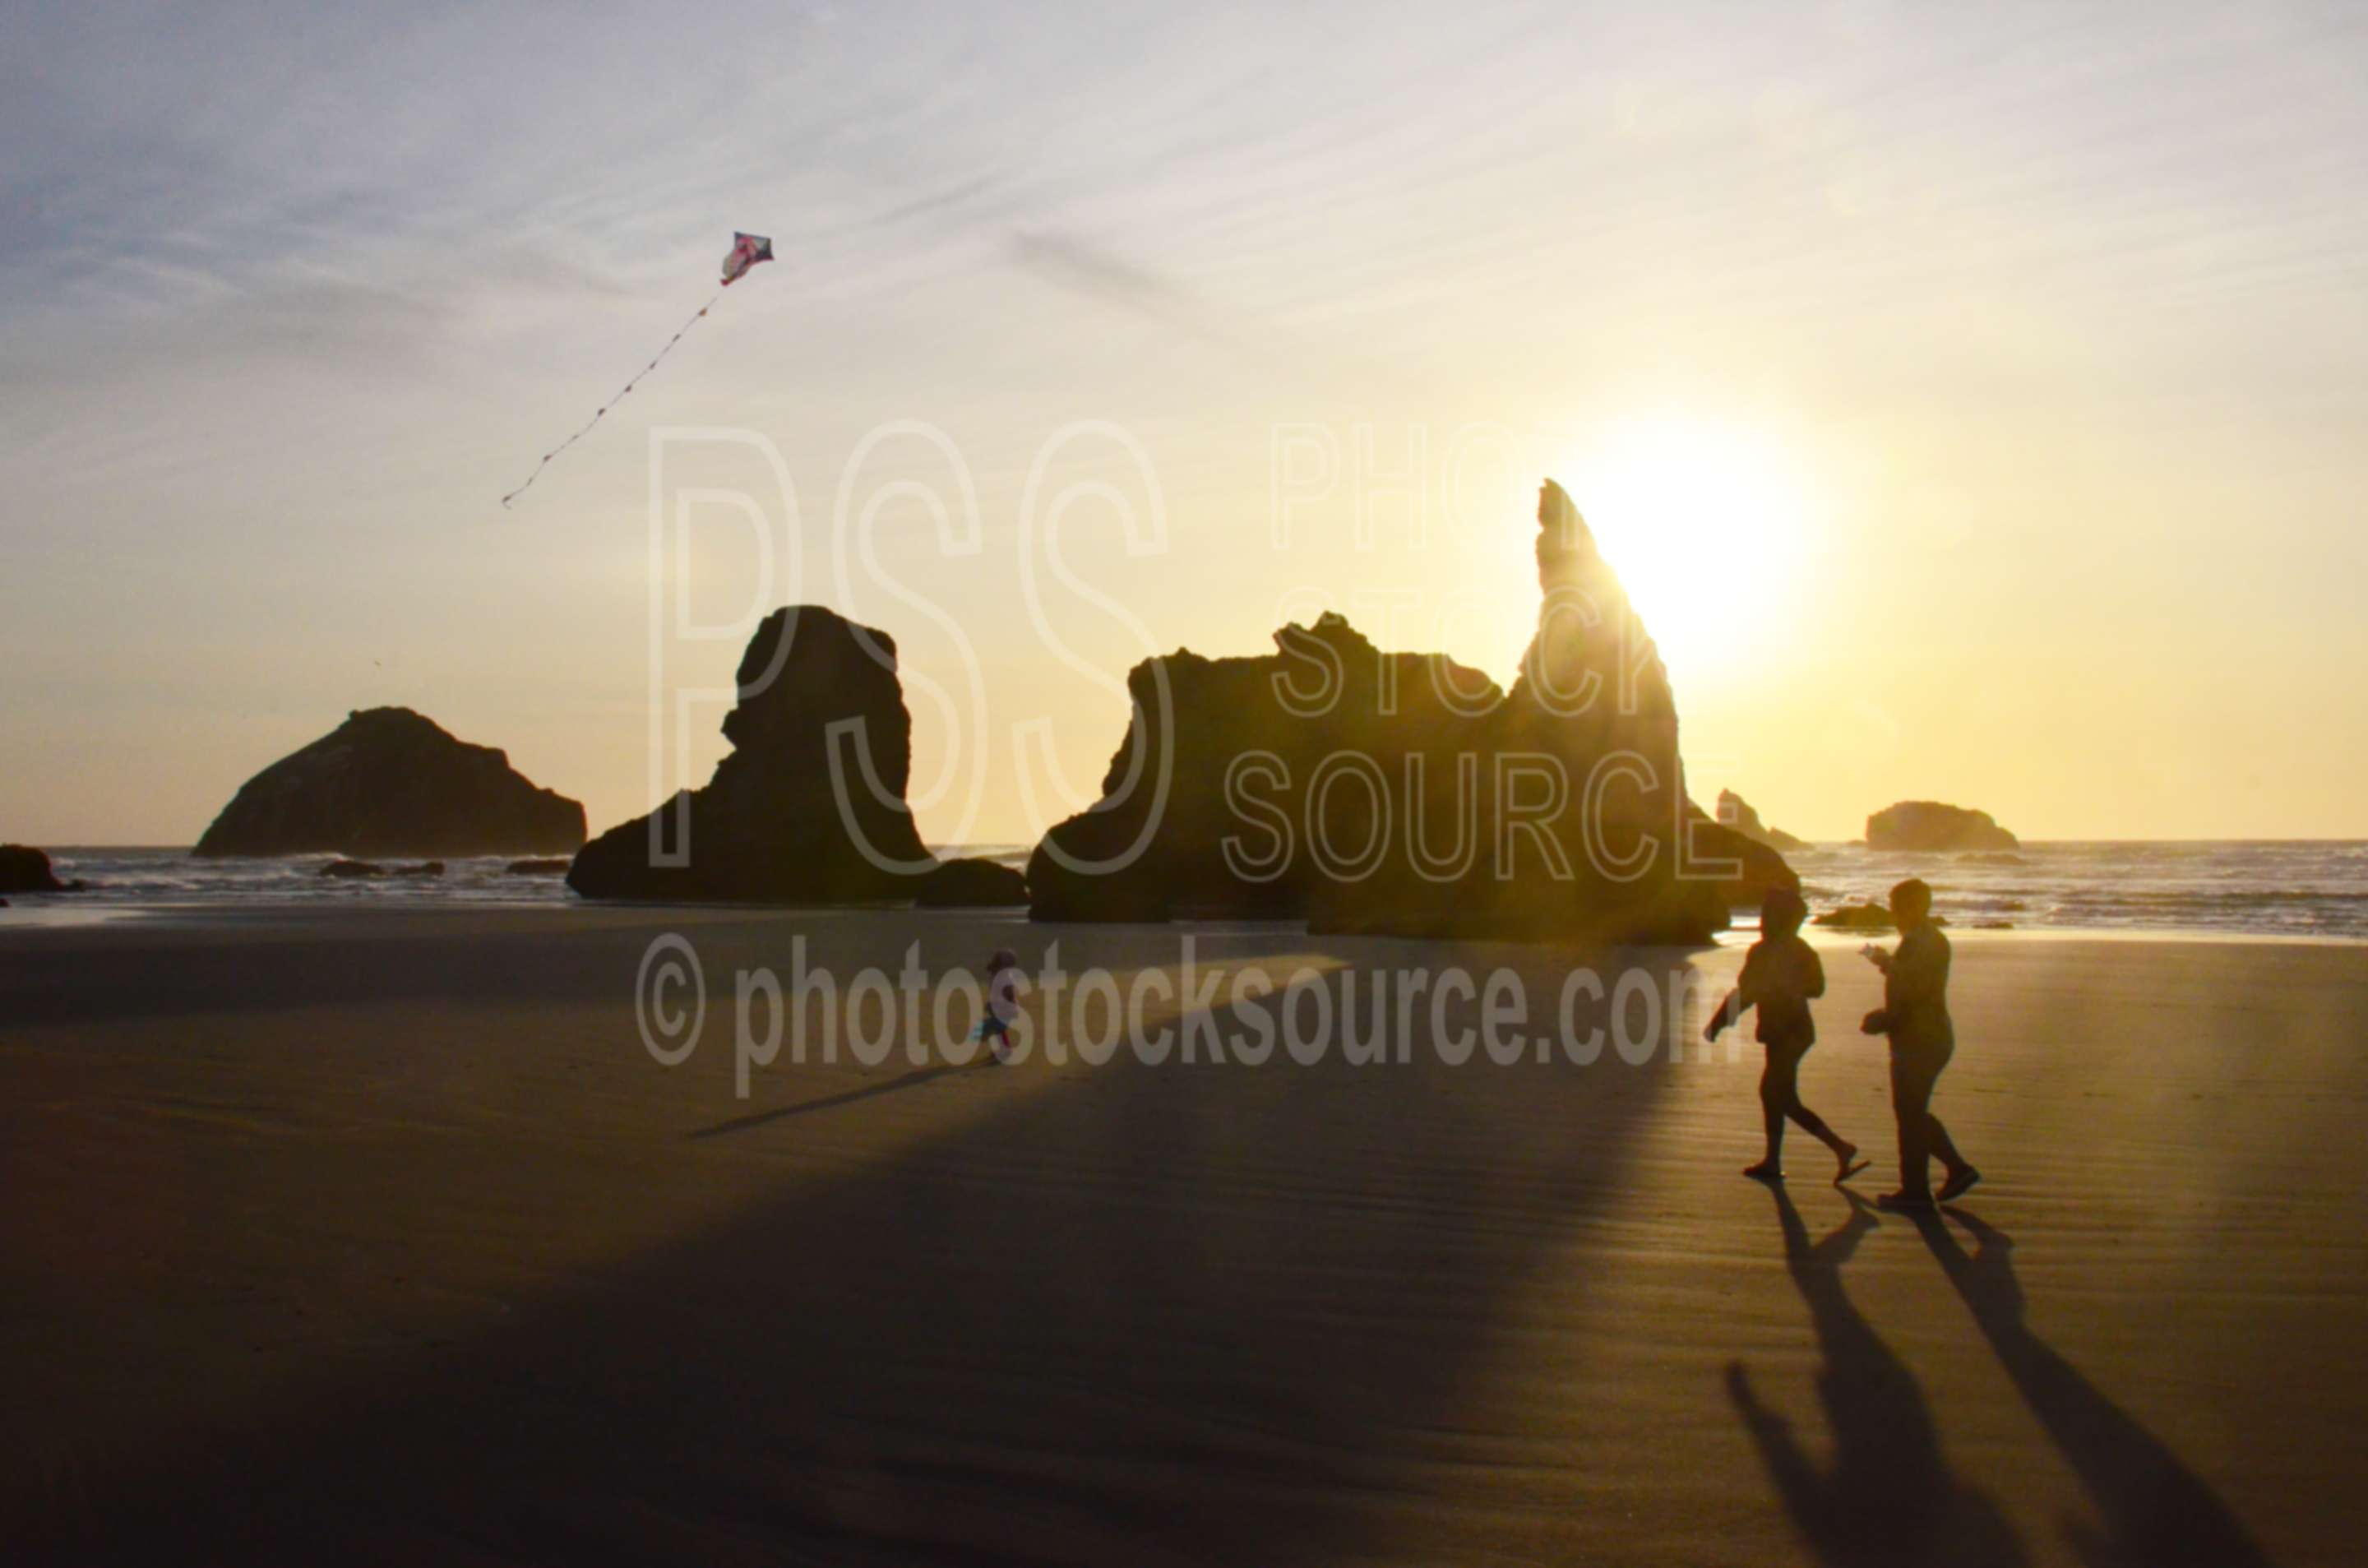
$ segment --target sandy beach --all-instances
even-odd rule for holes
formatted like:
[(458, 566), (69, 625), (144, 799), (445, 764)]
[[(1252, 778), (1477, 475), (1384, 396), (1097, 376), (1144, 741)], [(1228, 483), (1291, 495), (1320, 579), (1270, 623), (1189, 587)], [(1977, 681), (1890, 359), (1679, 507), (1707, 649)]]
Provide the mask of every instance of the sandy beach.
[[(2339, 1563), (2368, 1532), (2354, 1426), (2368, 1400), (2368, 949), (2294, 943), (1961, 935), (1953, 994), (1962, 1043), (1937, 1105), (1988, 1178), (1950, 1220), (1924, 1224), (1853, 1204), (1797, 1132), (1778, 1191), (1736, 1175), (1758, 1150), (1757, 1046), (1702, 1055), (1695, 1033), (1741, 956), (1442, 949), (1256, 926), (1200, 930), (1199, 963), (1331, 972), (1509, 965), (1543, 999), (1577, 962), (1694, 979), (1681, 1059), (1443, 1062), (1419, 1018), (1404, 1064), (1028, 1062), (1008, 1067), (775, 1061), (734, 1095), (731, 974), (789, 965), (796, 936), (814, 967), (976, 965), (996, 945), (1128, 975), (1177, 966), (1180, 927), (1047, 926), (988, 915), (584, 909), (129, 920), (0, 934), (0, 1152), (7, 1537), (12, 1560), (853, 1562)], [(1858, 1192), (1894, 1185), (1882, 1048), (1854, 1028), (1879, 987), (1849, 942), (1834, 943), (1804, 1096), (1878, 1159)], [(680, 1067), (654, 1062), (636, 1022), (634, 980), (652, 937), (675, 931), (697, 950), (712, 994), (701, 1043)]]

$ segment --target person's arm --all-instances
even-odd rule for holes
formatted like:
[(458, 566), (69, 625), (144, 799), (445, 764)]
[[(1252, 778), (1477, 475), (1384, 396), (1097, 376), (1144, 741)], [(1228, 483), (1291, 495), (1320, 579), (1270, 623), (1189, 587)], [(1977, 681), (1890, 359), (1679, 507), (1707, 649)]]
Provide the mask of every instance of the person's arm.
[(1705, 1031), (1705, 1038), (1714, 1040), (1725, 1028), (1740, 1021), (1741, 1014), (1758, 1002), (1763, 978), (1759, 963), (1759, 949), (1756, 945), (1748, 954), (1735, 987), (1727, 994), (1713, 1016)]
[(1821, 960), (1814, 949), (1804, 946), (1804, 997), (1812, 999), (1821, 997), (1826, 992), (1826, 978)]

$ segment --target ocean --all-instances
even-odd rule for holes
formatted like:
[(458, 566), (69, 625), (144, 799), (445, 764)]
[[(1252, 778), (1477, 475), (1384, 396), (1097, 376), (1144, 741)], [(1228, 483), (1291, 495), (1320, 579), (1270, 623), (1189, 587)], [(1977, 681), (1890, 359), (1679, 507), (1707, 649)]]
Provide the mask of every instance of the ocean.
[[(1953, 926), (2223, 933), (2368, 939), (2368, 842), (2354, 841), (2032, 842), (2004, 857), (1876, 853), (1857, 846), (1822, 845), (1791, 854), (1814, 909), (1883, 893), (1899, 879), (1918, 875), (1936, 888), (1940, 911)], [(347, 881), (321, 875), (331, 856), (198, 860), (181, 847), (52, 848), (52, 861), (62, 880), (84, 879), (89, 891), (69, 895), (13, 895), (0, 923), (29, 923), (113, 912), (210, 910), (247, 904), (300, 903), (327, 910), (392, 904), (552, 905), (575, 899), (556, 874), (510, 873), (508, 858), (451, 859), (440, 877), (395, 877)], [(940, 849), (1023, 866), (1028, 845), (992, 844)]]
[(2028, 841), (2017, 850), (1994, 856), (1873, 852), (1859, 846), (1821, 845), (1788, 855), (1814, 911), (1848, 899), (1882, 899), (1897, 881), (1918, 876), (1935, 887), (1937, 910), (1955, 927), (2004, 924), (2015, 928), (2209, 932), (2368, 939), (2368, 841)]

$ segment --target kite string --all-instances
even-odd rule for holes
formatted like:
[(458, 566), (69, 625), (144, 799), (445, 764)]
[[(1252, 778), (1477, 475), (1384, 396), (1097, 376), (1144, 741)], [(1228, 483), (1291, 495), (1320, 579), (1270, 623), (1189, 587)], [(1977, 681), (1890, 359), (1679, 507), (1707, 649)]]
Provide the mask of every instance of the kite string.
[(682, 338), (723, 298), (720, 291), (680, 327), (654, 358), (630, 379), (608, 403), (598, 408), (591, 418), (557, 446), (543, 455), (537, 467), (525, 482), (502, 498), (501, 504), (507, 510), (515, 497), (528, 490), (551, 462), (588, 433), (612, 407), (632, 390), (639, 381), (655, 369)]

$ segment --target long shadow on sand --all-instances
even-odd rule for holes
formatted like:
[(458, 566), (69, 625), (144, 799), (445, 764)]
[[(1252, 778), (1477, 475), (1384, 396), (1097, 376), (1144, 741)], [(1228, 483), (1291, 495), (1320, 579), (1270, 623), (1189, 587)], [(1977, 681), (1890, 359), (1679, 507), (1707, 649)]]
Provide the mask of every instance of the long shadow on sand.
[(885, 1095), (905, 1091), (962, 1072), (981, 1070), (981, 1064), (975, 1062), (961, 1066), (947, 1064), (916, 1069), (888, 1081), (727, 1119), (692, 1131), (684, 1136), (689, 1141), (699, 1141), (759, 1128), (780, 1121), (839, 1108)]
[(1977, 1248), (1969, 1256), (1940, 1215), (1919, 1216), (1918, 1228), (2020, 1392), (2080, 1479), (2105, 1521), (2103, 1535), (2075, 1520), (2065, 1526), (2076, 1549), (2089, 1562), (2140, 1568), (2243, 1568), (2268, 1563), (2263, 1551), (2219, 1497), (2162, 1443), (2029, 1328), (2024, 1322), (2024, 1297), (2011, 1264), (2011, 1238), (1961, 1209), (1948, 1213), (1974, 1237)]
[[(41, 1561), (1108, 1562), (1337, 1561), (1375, 1554), (1405, 1527), (1408, 1499), (1454, 1497), (1472, 1473), (1458, 1422), (1498, 1319), (1618, 1190), (1638, 1131), (1668, 1082), (1665, 1067), (1443, 1066), (1421, 1050), (1411, 1065), (1269, 1065), (963, 1074), (936, 1091), (1010, 1096), (946, 1132), (852, 1173), (799, 1178), (691, 1234), (592, 1275), (457, 1349), (412, 1351), (249, 1429), (184, 1435), (171, 1452), (137, 1455), (137, 1416), (125, 1415), (127, 1461), (85, 1473), (77, 1509), (33, 1499), (17, 1542)], [(738, 1140), (674, 1145), (686, 1160), (728, 1157)], [(1532, 994), (1551, 994), (1560, 969), (1532, 958)]]
[(1740, 1362), (1728, 1367), (1728, 1391), (1798, 1527), (1820, 1559), (1838, 1567), (1910, 1568), (1924, 1564), (1962, 1564), (1971, 1568), (2002, 1568), (2027, 1561), (2022, 1541), (1990, 1498), (1956, 1479), (1946, 1462), (1924, 1394), (1910, 1371), (1850, 1300), (1839, 1272), (1863, 1236), (1878, 1225), (1872, 1209), (1852, 1192), (1849, 1220), (1813, 1244), (1801, 1216), (1781, 1184), (1771, 1185), (1789, 1271), (1811, 1314), (1823, 1362), (1816, 1382), (1833, 1435), (1835, 1454), (1830, 1469), (1820, 1471), (1794, 1436), (1791, 1423), (1760, 1403)]

